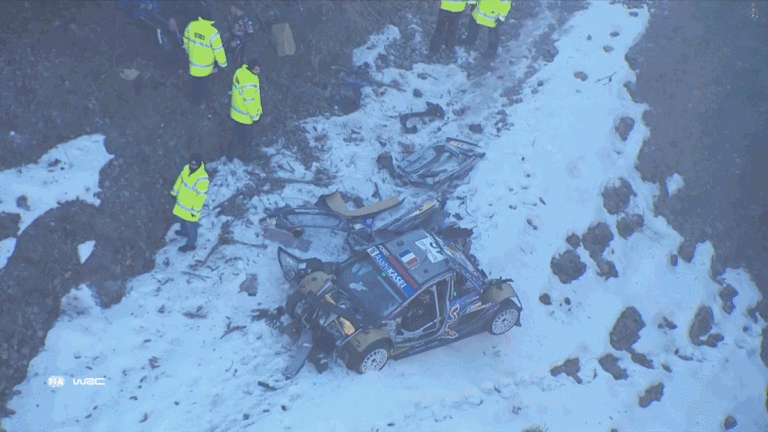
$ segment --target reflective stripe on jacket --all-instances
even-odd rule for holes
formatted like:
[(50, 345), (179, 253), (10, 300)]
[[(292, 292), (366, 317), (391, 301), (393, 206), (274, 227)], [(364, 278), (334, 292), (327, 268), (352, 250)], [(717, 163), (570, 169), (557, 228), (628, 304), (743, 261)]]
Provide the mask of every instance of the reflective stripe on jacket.
[(479, 0), (472, 13), (473, 16), (477, 24), (492, 28), (496, 27), (496, 23), (497, 19), (504, 21), (511, 7), (511, 0)]
[(471, 4), (475, 4), (477, 0), (468, 0), (470, 1), (462, 0), (441, 0), (441, 9), (452, 12), (462, 12), (465, 8), (467, 3)]
[(259, 77), (250, 71), (248, 65), (244, 63), (235, 73), (233, 80), (230, 115), (233, 120), (243, 124), (250, 124), (259, 120), (262, 110), (260, 95)]
[(173, 214), (185, 220), (193, 222), (198, 222), (201, 210), (206, 198), (209, 185), (209, 178), (202, 162), (200, 166), (193, 174), (189, 174), (189, 165), (186, 165), (178, 177), (171, 194), (177, 197), (176, 203), (173, 210)]
[(226, 57), (218, 30), (213, 25), (214, 21), (210, 21), (200, 18), (189, 23), (184, 32), (183, 40), (184, 42), (184, 49), (187, 51), (189, 60), (189, 74), (196, 77), (203, 77), (211, 74), (214, 66), (214, 59), (222, 68), (227, 66)]

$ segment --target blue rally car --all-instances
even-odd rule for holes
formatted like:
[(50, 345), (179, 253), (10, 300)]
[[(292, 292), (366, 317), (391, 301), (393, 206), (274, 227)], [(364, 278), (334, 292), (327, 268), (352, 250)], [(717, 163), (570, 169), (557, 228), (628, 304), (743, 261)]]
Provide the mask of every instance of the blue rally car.
[(300, 324), (301, 331), (296, 354), (283, 373), (288, 377), (296, 376), (313, 348), (341, 359), (350, 369), (363, 373), (382, 369), (388, 360), (406, 357), (486, 331), (498, 335), (520, 325), (521, 302), (509, 280), (488, 279), (457, 243), (443, 240), (436, 234), (423, 230), (414, 230), (394, 239), (359, 250), (354, 256), (341, 263), (327, 263), (315, 258), (302, 260), (279, 247), (278, 260), (285, 277), (292, 286), (285, 308), (288, 315)]

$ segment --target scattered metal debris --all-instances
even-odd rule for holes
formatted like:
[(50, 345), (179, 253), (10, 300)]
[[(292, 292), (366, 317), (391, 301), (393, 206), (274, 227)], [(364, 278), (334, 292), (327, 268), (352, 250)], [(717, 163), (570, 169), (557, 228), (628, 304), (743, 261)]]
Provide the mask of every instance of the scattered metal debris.
[(406, 113), (400, 115), (399, 120), (405, 132), (409, 134), (413, 134), (417, 132), (417, 129), (415, 125), (408, 126), (407, 123), (411, 118), (429, 118), (442, 120), (445, 116), (445, 110), (438, 104), (426, 101), (427, 107), (426, 111)]

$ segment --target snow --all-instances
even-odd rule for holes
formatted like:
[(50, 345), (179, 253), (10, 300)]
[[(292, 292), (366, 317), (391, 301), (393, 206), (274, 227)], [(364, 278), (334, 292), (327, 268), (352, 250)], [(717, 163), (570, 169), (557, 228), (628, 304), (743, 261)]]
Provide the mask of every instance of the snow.
[(85, 262), (91, 254), (95, 245), (95, 241), (87, 241), (78, 245), (78, 253), (81, 264)]
[(666, 181), (666, 185), (668, 190), (669, 196), (671, 196), (678, 192), (684, 186), (684, 182), (682, 177), (677, 173), (672, 174)]
[[(99, 175), (99, 170), (113, 157), (104, 149), (104, 135), (95, 134), (84, 136), (58, 145), (42, 156), (36, 164), (29, 164), (0, 172), (0, 184), (10, 186), (0, 189), (0, 212), (20, 214), (18, 236), (35, 220), (49, 210), (69, 201), (79, 200), (98, 206), (101, 200), (97, 199)], [(0, 268), (4, 267), (15, 246), (15, 242), (7, 239), (0, 246)]]
[[(547, 14), (525, 21), (519, 40), (504, 48), (497, 65), (515, 64), (474, 81), (456, 66), (416, 64), (412, 71), (390, 69), (375, 72), (382, 83), (398, 79), (407, 92), (366, 90), (363, 108), (345, 117), (308, 119), (309, 142), (326, 152), (325, 167), (337, 175), (333, 187), (323, 188), (297, 182), (278, 192), (261, 193), (249, 203), (249, 217), (232, 224), (235, 239), (261, 244), (255, 224), (266, 208), (313, 201), (321, 194), (339, 190), (368, 198), (377, 186), (383, 198), (395, 195), (417, 200), (425, 191), (400, 188), (375, 166), (376, 155), (385, 150), (401, 161), (406, 150), (454, 136), (479, 143), (486, 155), (449, 199), (447, 209), (464, 217), (461, 225), (475, 228), (472, 248), (488, 275), (512, 277), (523, 302), (522, 325), (501, 336), (483, 334), (392, 363), (376, 374), (359, 375), (336, 363), (321, 375), (309, 364), (291, 381), (280, 375), (295, 349), (291, 341), (261, 320), (250, 319), (255, 309), (282, 306), (289, 288), (280, 272), (273, 242), (264, 250), (238, 244), (222, 246), (203, 267), (196, 264), (210, 252), (227, 217), (216, 217), (213, 208), (245, 187), (259, 168), (220, 162), (202, 217), (197, 251), (183, 256), (175, 250), (181, 242), (170, 230), (152, 272), (133, 278), (123, 301), (107, 310), (98, 309), (86, 287), (77, 287), (62, 300), (62, 313), (9, 406), (18, 413), (2, 422), (9, 432), (33, 430), (70, 431), (154, 430), (278, 430), (311, 431), (374, 430), (425, 431), (441, 430), (516, 431), (531, 425), (546, 426), (550, 431), (599, 430), (720, 430), (726, 415), (737, 417), (740, 430), (768, 430), (763, 403), (768, 371), (759, 358), (761, 320), (747, 313), (761, 297), (746, 272), (728, 269), (721, 279), (739, 290), (730, 316), (720, 308), (719, 285), (708, 277), (713, 248), (708, 242), (697, 246), (693, 261), (672, 266), (669, 259), (682, 238), (652, 211), (659, 187), (644, 183), (632, 166), (648, 130), (639, 121), (645, 106), (632, 102), (623, 85), (635, 77), (623, 58), (645, 29), (649, 13), (641, 8), (634, 19), (623, 6), (599, 1), (574, 16), (557, 36), (558, 57), (523, 84), (522, 103), (506, 107), (501, 92), (532, 63), (528, 45), (546, 30), (552, 19)], [(600, 191), (621, 176), (637, 191), (628, 211), (644, 215), (645, 227), (627, 239), (616, 236), (603, 256), (615, 263), (620, 277), (604, 280), (583, 248), (576, 250), (589, 269), (574, 283), (562, 285), (549, 269), (551, 257), (564, 250), (567, 233), (583, 233), (595, 221), (614, 226), (617, 218), (604, 210)], [(612, 350), (608, 335), (619, 314), (628, 306), (636, 307), (646, 324), (634, 348), (654, 362), (651, 370), (634, 363), (627, 352)], [(403, 135), (393, 117), (406, 110), (423, 109), (424, 100), (440, 103), (448, 114), (444, 123), (420, 125), (416, 135)], [(688, 327), (701, 305), (713, 308), (714, 329), (725, 338), (716, 348), (691, 344)], [(354, 54), (356, 64), (374, 59), (400, 35), (390, 26)], [(313, 174), (284, 153), (271, 162), (286, 177), (309, 180)], [(614, 354), (630, 377), (616, 381), (597, 362), (606, 353)], [(549, 369), (578, 356), (582, 385), (563, 374), (553, 378)], [(664, 383), (663, 398), (644, 409), (638, 406), (638, 396), (655, 383)], [(636, 119), (636, 126), (624, 143), (614, 134), (614, 123), (624, 115)], [(342, 253), (335, 243), (315, 241), (311, 254), (325, 256)], [(258, 294), (251, 298), (238, 289), (249, 274), (258, 274)], [(75, 386), (72, 379), (105, 377), (105, 386)], [(54, 389), (45, 384), (50, 375), (65, 376), (66, 386)], [(503, 109), (514, 127), (491, 127)], [(483, 123), (486, 132), (480, 136), (466, 132), (470, 123)], [(674, 331), (657, 327), (664, 317), (679, 325)], [(537, 299), (542, 292), (551, 295), (553, 305), (544, 307)], [(410, 98), (414, 87), (423, 91), (424, 99)], [(277, 387), (273, 392), (257, 385), (260, 380)], [(577, 70), (590, 76), (585, 82), (573, 77)], [(463, 116), (452, 115), (461, 106), (470, 107)], [(246, 327), (228, 334), (226, 329), (241, 325)], [(607, 54), (601, 47), (610, 44), (615, 49)]]

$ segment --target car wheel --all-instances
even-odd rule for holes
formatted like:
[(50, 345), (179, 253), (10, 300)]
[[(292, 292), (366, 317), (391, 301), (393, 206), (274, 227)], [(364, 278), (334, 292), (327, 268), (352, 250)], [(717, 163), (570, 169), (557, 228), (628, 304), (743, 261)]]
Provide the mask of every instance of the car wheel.
[(303, 294), (298, 290), (290, 293), (287, 298), (285, 304), (285, 310), (289, 317), (293, 319), (298, 319), (298, 315), (296, 313), (296, 308), (298, 304), (303, 298)]
[(377, 340), (366, 347), (360, 352), (353, 348), (348, 348), (348, 355), (346, 364), (348, 368), (357, 372), (363, 374), (380, 370), (385, 366), (389, 359), (389, 353), (391, 344), (386, 340)]
[(488, 323), (488, 332), (495, 335), (500, 335), (508, 331), (517, 324), (520, 315), (520, 311), (519, 307), (510, 301), (506, 301), (501, 304), (500, 308), (496, 311), (491, 319)]

